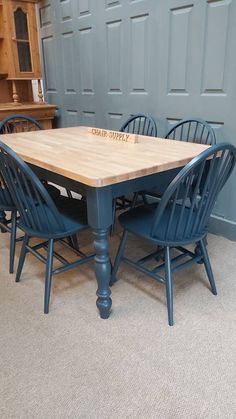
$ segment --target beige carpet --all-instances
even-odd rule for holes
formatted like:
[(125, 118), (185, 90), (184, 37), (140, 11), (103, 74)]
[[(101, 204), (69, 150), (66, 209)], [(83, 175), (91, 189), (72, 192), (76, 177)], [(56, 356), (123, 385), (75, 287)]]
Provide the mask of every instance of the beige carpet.
[[(167, 325), (165, 292), (162, 286), (123, 265), (119, 274), (121, 280), (112, 287), (113, 307), (109, 320), (100, 320), (95, 304), (96, 285), (92, 263), (54, 278), (53, 290), (49, 315), (43, 315), (43, 265), (32, 257), (28, 255), (21, 283), (15, 284), (13, 275), (9, 275), (7, 267), (8, 259), (9, 235), (0, 235), (1, 280), (0, 286), (0, 418), (33, 419), (63, 419), (67, 418), (98, 419), (128, 418), (193, 419), (236, 419), (236, 291), (235, 271), (236, 265), (236, 244), (220, 237), (209, 236), (209, 248), (219, 294), (216, 298), (209, 290), (203, 267), (199, 266), (175, 276), (175, 295), (174, 304), (175, 324), (172, 328)], [(138, 254), (147, 246), (144, 242), (132, 242), (132, 252)], [(118, 245), (118, 234), (110, 241), (113, 255)], [(89, 235), (82, 236), (83, 247), (89, 250)], [(19, 245), (17, 245), (17, 260), (19, 255)]]

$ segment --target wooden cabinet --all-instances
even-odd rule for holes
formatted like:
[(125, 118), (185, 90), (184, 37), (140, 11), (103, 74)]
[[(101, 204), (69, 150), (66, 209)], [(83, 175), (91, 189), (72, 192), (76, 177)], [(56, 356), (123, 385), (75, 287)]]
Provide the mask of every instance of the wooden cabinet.
[(5, 45), (7, 48), (6, 54), (8, 55), (8, 79), (36, 79), (41, 78), (40, 64), (38, 42), (36, 21), (35, 8), (34, 2), (3, 0), (3, 4), (5, 3), (4, 17), (8, 23), (5, 27), (5, 38), (6, 40)]
[[(39, 52), (35, 4), (38, 0), (0, 0), (0, 120), (7, 115), (14, 113), (21, 113), (33, 116), (40, 121), (45, 128), (51, 127), (51, 122), (55, 114), (55, 106), (46, 104), (43, 100), (43, 96), (41, 86), (41, 72)], [(32, 81), (34, 79), (38, 80), (38, 102), (33, 101)]]

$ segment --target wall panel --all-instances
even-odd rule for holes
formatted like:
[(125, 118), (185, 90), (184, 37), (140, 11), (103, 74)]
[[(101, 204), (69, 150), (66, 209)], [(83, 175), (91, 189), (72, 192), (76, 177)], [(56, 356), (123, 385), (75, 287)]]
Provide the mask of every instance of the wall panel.
[[(124, 0), (67, 0), (55, 2), (44, 0), (39, 3), (39, 19), (46, 99), (58, 105), (60, 109), (58, 124), (62, 126), (79, 124), (95, 126), (118, 130), (126, 119), (132, 114), (143, 112), (153, 115), (158, 123), (158, 135), (163, 136), (175, 122), (188, 117), (201, 117), (209, 122), (214, 128), (218, 142), (228, 140), (236, 145), (235, 127), (236, 65), (235, 47), (236, 31), (236, 0)], [(236, 199), (234, 195), (236, 175), (234, 174), (219, 198), (215, 208), (216, 214), (222, 218), (222, 225), (228, 225), (236, 237)]]

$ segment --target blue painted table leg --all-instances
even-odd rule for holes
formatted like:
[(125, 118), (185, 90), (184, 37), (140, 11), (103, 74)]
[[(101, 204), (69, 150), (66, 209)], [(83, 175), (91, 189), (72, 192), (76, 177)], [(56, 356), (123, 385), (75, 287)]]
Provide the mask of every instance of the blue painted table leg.
[(97, 188), (88, 187), (86, 191), (87, 203), (88, 222), (92, 229), (95, 235), (94, 245), (95, 249), (95, 273), (98, 286), (97, 293), (97, 301), (96, 303), (100, 313), (101, 318), (105, 319), (109, 317), (112, 301), (110, 295), (111, 295), (111, 291), (109, 287), (109, 283), (111, 278), (111, 264), (109, 252), (109, 244), (108, 239), (111, 225), (113, 220), (112, 217), (112, 190), (110, 186)]
[(105, 229), (95, 229), (94, 232), (95, 236), (94, 245), (96, 253), (95, 260), (95, 269), (96, 277), (98, 285), (97, 294), (96, 292), (98, 298), (96, 303), (100, 313), (101, 318), (106, 319), (109, 317), (112, 301), (110, 297), (111, 293), (109, 286), (109, 282), (111, 277), (111, 266), (109, 254), (109, 244), (108, 240), (109, 228)]

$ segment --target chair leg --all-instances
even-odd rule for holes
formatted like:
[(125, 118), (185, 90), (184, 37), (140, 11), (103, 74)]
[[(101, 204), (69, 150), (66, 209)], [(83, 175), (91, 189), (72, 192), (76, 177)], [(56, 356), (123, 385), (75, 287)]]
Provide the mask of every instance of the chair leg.
[[(6, 214), (4, 211), (0, 210), (0, 221), (3, 225), (7, 225)], [(6, 230), (5, 229), (1, 227), (0, 230), (1, 233), (6, 233)]]
[(164, 247), (163, 247), (159, 245), (158, 245), (156, 249), (157, 252), (163, 251), (162, 252), (154, 258), (158, 261), (162, 260), (163, 262), (165, 259), (165, 251)]
[(115, 260), (112, 272), (110, 283), (109, 285), (111, 286), (117, 281), (116, 274), (118, 270), (122, 256), (123, 256), (126, 242), (128, 233), (126, 230), (124, 230), (122, 238), (120, 242), (117, 254)]
[(172, 279), (171, 264), (170, 253), (170, 249), (169, 247), (165, 247), (165, 274), (166, 294), (167, 301), (168, 315), (168, 322), (170, 326), (173, 326), (173, 284)]
[[(195, 248), (194, 251), (197, 256), (202, 254), (202, 252), (201, 247), (199, 243), (197, 243)], [(203, 240), (205, 247), (205, 249), (208, 244), (206, 235), (203, 239)], [(204, 262), (202, 258), (201, 261), (200, 259), (197, 263), (199, 264), (203, 264)]]
[(16, 235), (16, 226), (17, 228), (16, 221), (17, 213), (16, 211), (12, 211), (11, 218), (12, 224), (11, 222), (11, 227), (10, 246), (10, 259), (9, 272), (12, 273), (13, 273), (14, 269), (14, 261), (15, 253)]
[(142, 192), (135, 192), (131, 203), (131, 209), (135, 207), (138, 201), (139, 195), (141, 195), (142, 199), (144, 205), (149, 203), (147, 201), (147, 200), (144, 193)]
[(137, 192), (135, 192), (133, 198), (131, 205), (131, 209), (135, 208), (138, 198), (139, 193)]
[(73, 198), (72, 194), (70, 190), (66, 188), (66, 192), (68, 197), (71, 198)]
[(69, 235), (66, 239), (68, 243), (72, 248), (73, 246), (73, 242), (70, 236)]
[(204, 260), (204, 264), (207, 275), (211, 286), (212, 293), (217, 296), (217, 292), (213, 274), (209, 258), (206, 246), (206, 239), (201, 239), (203, 240), (199, 241), (199, 245), (203, 255)]
[(110, 230), (110, 234), (111, 236), (114, 232), (115, 225), (116, 209), (116, 205), (117, 199), (115, 198), (113, 199), (112, 208), (112, 224)]
[(69, 245), (76, 250), (80, 251), (79, 250), (79, 242), (77, 234), (75, 234), (71, 236), (68, 236), (66, 239)]
[(77, 250), (79, 250), (79, 243), (78, 239), (77, 234), (73, 234), (75, 235), (70, 236), (71, 244), (72, 242), (72, 247)]
[(145, 193), (143, 192), (141, 192), (141, 194), (144, 205), (148, 205), (148, 200)]
[(50, 238), (48, 246), (47, 259), (46, 267), (45, 282), (44, 304), (44, 312), (46, 315), (49, 311), (49, 303), (50, 299), (51, 283), (52, 274), (53, 264), (53, 256), (54, 240)]
[(27, 251), (26, 247), (28, 244), (29, 240), (29, 236), (28, 236), (25, 234), (22, 245), (21, 250), (18, 266), (17, 270), (16, 277), (15, 281), (18, 282), (20, 281), (20, 277), (22, 272), (22, 269), (24, 264), (25, 258)]

